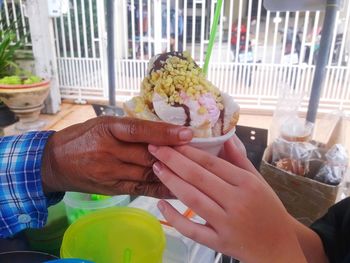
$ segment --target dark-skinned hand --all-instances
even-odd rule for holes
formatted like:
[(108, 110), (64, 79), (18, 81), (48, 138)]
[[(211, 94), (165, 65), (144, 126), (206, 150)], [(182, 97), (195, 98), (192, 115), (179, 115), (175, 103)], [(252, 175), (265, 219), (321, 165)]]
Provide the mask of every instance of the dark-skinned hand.
[(129, 118), (111, 117), (104, 116), (92, 119), (80, 124), (74, 125), (53, 134), (49, 139), (45, 148), (42, 167), (42, 176), (43, 188), (45, 193), (55, 192), (74, 191), (112, 195), (122, 194), (145, 195), (162, 198), (171, 197), (171, 193), (157, 178), (153, 173), (152, 166), (154, 159), (147, 149), (148, 144), (159, 145), (181, 145), (189, 142), (192, 138), (192, 131), (187, 128), (159, 122), (154, 122)]

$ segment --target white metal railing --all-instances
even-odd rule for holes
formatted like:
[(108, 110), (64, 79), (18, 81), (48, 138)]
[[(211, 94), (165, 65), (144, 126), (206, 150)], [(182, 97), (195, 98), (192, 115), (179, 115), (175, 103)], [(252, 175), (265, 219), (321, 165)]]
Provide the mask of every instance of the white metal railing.
[[(277, 100), (280, 86), (289, 85), (293, 90), (304, 93), (306, 107), (313, 77), (324, 12), (270, 12), (264, 9), (262, 0), (224, 0), (216, 40), (207, 77), (222, 90), (234, 96), (243, 108), (262, 109), (273, 109)], [(115, 40), (116, 90), (117, 100), (125, 100), (139, 92), (141, 80), (145, 75), (149, 58), (158, 53), (171, 50), (186, 50), (190, 52), (199, 65), (203, 65), (216, 3), (216, 0), (115, 0)], [(56, 19), (54, 24), (60, 87), (63, 98), (77, 99), (81, 101), (85, 99), (107, 99), (108, 93), (106, 64), (107, 64), (105, 18), (106, 13), (104, 1), (92, 0), (70, 0), (69, 13)], [(332, 39), (332, 50), (325, 75), (325, 87), (321, 95), (320, 110), (341, 109), (350, 110), (350, 64), (349, 60), (350, 38), (350, 1), (345, 1), (344, 8), (338, 12), (336, 25)], [(22, 0), (5, 0), (0, 16), (9, 23), (11, 13), (13, 18), (27, 23), (23, 10)], [(31, 45), (29, 36), (26, 45)], [(18, 36), (24, 33), (17, 31)]]
[[(222, 90), (233, 95), (243, 107), (261, 109), (271, 109), (275, 106), (279, 93), (280, 87), (288, 85), (297, 92), (305, 94), (305, 107), (310, 92), (317, 56), (318, 48), (324, 13), (320, 12), (270, 12), (263, 9), (262, 0), (224, 0), (216, 43), (214, 49), (208, 74), (208, 78)], [(124, 100), (138, 92), (140, 87), (140, 83), (145, 74), (149, 57), (157, 53), (172, 50), (186, 49), (190, 52), (199, 65), (203, 65), (216, 1), (192, 0), (158, 0), (150, 1), (140, 0), (128, 1), (124, 0), (120, 6), (128, 11), (117, 11), (128, 25), (128, 30), (117, 26), (116, 33), (118, 41), (124, 43), (124, 48), (116, 59), (117, 99)], [(350, 110), (349, 76), (350, 72), (349, 51), (350, 46), (349, 25), (350, 5), (347, 3), (342, 10), (338, 12), (336, 26), (332, 40), (332, 51), (330, 55), (326, 73), (325, 87), (321, 97), (320, 110), (329, 110), (341, 108)]]
[(31, 47), (31, 41), (29, 33), (29, 25), (28, 20), (25, 15), (24, 1), (20, 0), (4, 0), (0, 10), (0, 31), (14, 23), (13, 26), (15, 30), (17, 40), (23, 39), (25, 47)]
[(105, 66), (106, 47), (105, 42), (105, 31), (104, 18), (105, 14), (103, 1), (93, 0), (70, 0), (70, 7), (67, 14), (54, 20), (54, 27), (59, 80), (61, 93), (63, 98), (76, 99), (77, 102), (82, 102), (87, 99), (105, 98), (108, 96), (105, 81), (107, 72)]

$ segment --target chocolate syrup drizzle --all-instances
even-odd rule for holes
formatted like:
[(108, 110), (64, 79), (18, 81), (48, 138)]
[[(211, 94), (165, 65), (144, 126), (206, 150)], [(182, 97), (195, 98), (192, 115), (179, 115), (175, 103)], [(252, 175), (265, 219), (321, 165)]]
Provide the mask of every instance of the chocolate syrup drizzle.
[[(155, 71), (159, 70), (163, 68), (165, 64), (167, 59), (174, 56), (179, 58), (183, 60), (187, 60), (187, 58), (182, 54), (184, 53), (180, 52), (173, 51), (171, 52), (163, 53), (159, 55), (155, 61), (153, 62), (153, 66), (150, 70), (149, 74), (150, 74), (154, 71)], [(184, 109), (186, 116), (186, 120), (184, 126), (190, 126), (191, 120), (190, 111), (189, 107), (183, 104), (176, 103), (172, 106), (177, 107), (181, 107)], [(196, 67), (198, 67), (198, 66), (194, 60), (193, 62)], [(153, 107), (153, 105), (148, 105), (150, 106), (149, 108)], [(223, 119), (223, 116), (219, 115), (221, 116), (219, 117)]]
[(221, 120), (221, 135), (224, 135), (224, 112), (225, 114), (224, 110), (224, 109), (220, 111), (219, 119)]
[[(159, 70), (163, 68), (165, 64), (167, 59), (174, 56), (179, 58), (183, 60), (187, 60), (187, 58), (183, 56), (183, 53), (181, 52), (172, 51), (172, 52), (163, 53), (159, 55), (155, 61), (154, 60), (153, 66), (150, 70), (149, 74), (150, 74), (154, 71), (155, 71)], [(198, 68), (198, 65), (193, 61), (196, 67), (197, 66)]]
[(190, 126), (191, 119), (190, 116), (190, 110), (188, 106), (183, 104), (176, 103), (172, 106), (177, 107), (182, 107), (184, 109), (186, 116), (186, 120), (184, 126), (188, 127), (189, 126)]
[(186, 59), (181, 52), (166, 52), (168, 53), (163, 53), (159, 55), (157, 59), (154, 61), (153, 66), (150, 70), (150, 74), (151, 73), (154, 71), (155, 71), (159, 70), (163, 68), (167, 59), (171, 57), (175, 56), (181, 59), (186, 60)]

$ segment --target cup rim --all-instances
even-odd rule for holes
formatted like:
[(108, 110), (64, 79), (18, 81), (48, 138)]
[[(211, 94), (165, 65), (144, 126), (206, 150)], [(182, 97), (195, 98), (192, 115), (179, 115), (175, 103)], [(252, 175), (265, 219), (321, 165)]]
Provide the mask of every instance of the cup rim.
[(113, 204), (118, 201), (119, 202), (128, 198), (130, 198), (129, 195), (118, 195), (110, 196), (110, 198), (96, 201), (97, 200), (79, 200), (74, 198), (74, 194), (90, 195), (89, 193), (73, 192), (66, 192), (65, 197), (64, 195), (63, 201), (65, 205), (70, 207), (74, 209), (85, 209), (90, 210), (95, 209), (99, 209), (111, 207), (111, 204)]
[(236, 127), (230, 130), (230, 131), (223, 135), (214, 137), (200, 138), (194, 138), (189, 142), (192, 143), (206, 143), (211, 142), (226, 141), (234, 135), (236, 131)]

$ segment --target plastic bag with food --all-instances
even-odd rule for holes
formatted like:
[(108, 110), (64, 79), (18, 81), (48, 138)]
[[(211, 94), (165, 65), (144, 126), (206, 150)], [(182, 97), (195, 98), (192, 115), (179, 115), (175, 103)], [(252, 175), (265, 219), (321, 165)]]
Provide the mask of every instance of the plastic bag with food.
[(325, 155), (325, 159), (326, 159), (318, 172), (313, 179), (328, 184), (334, 185), (338, 185), (342, 180), (347, 170), (348, 162), (349, 162), (348, 153), (345, 147), (340, 144), (335, 144)]
[(283, 138), (278, 138), (273, 142), (272, 147), (272, 164), (273, 164), (280, 169), (290, 172), (297, 175), (304, 176), (308, 174), (310, 169), (309, 164), (311, 160), (320, 158), (320, 154), (316, 146), (308, 142), (288, 141)]

